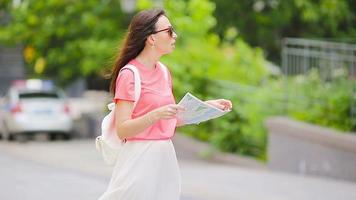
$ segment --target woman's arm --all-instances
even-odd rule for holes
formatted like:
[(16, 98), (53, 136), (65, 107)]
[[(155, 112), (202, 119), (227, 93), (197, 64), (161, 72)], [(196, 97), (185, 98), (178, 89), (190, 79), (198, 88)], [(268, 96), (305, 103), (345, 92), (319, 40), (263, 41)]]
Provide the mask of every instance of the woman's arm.
[(117, 133), (120, 139), (124, 139), (133, 136), (147, 128), (153, 124), (153, 120), (149, 114), (149, 113), (135, 119), (131, 119), (131, 115), (133, 110), (133, 107), (134, 103), (129, 101), (118, 100), (116, 104), (115, 109), (115, 121)]
[(150, 126), (156, 122), (161, 119), (169, 119), (174, 118), (178, 111), (183, 109), (182, 107), (174, 104), (170, 104), (156, 109), (149, 112), (142, 116), (132, 119), (131, 118), (134, 103), (129, 101), (120, 100), (116, 102), (115, 113), (115, 120), (117, 133), (120, 139), (124, 139), (127, 138), (132, 137), (140, 133)]

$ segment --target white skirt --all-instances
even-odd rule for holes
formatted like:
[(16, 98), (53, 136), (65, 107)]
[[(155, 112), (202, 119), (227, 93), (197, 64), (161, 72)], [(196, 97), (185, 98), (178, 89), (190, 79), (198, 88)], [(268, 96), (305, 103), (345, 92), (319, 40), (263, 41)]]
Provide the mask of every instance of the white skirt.
[(114, 167), (112, 176), (108, 187), (104, 194), (98, 200), (179, 200), (181, 189), (181, 177), (174, 147), (171, 140), (144, 140), (142, 141), (128, 141), (124, 146), (118, 157), (117, 162)]

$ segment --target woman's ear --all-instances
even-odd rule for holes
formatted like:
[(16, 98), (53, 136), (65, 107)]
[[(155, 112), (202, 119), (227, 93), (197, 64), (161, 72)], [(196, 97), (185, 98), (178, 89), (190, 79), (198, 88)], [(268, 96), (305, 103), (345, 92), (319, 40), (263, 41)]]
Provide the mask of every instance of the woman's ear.
[(150, 35), (147, 39), (148, 42), (150, 46), (154, 46), (155, 44), (155, 39), (153, 35)]

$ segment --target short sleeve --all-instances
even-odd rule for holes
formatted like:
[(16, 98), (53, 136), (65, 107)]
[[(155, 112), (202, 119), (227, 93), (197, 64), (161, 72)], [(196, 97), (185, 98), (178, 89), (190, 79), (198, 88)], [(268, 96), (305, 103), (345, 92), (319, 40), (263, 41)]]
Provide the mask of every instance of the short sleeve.
[(128, 69), (123, 69), (119, 74), (116, 81), (116, 86), (114, 100), (120, 100), (133, 101), (135, 100), (134, 95), (134, 75), (132, 71)]

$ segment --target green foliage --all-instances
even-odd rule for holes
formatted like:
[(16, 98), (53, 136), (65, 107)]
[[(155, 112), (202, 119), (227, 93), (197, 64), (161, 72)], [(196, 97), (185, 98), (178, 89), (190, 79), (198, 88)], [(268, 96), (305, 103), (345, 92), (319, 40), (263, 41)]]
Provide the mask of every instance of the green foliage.
[[(62, 84), (81, 76), (87, 76), (94, 73), (99, 73), (107, 63), (110, 57), (112, 57), (119, 38), (122, 34), (124, 29), (119, 22), (124, 20), (124, 15), (121, 11), (119, 1), (100, 1), (90, 0), (86, 1), (56, 0), (25, 0), (16, 6), (8, 5), (8, 11), (11, 17), (11, 23), (0, 28), (0, 43), (22, 44), (28, 51), (24, 52), (29, 73), (33, 76), (45, 76), (58, 79)], [(26, 55), (26, 52), (32, 52), (33, 55)]]
[[(356, 123), (352, 123), (356, 116), (352, 120), (351, 115), (351, 100), (356, 106), (356, 99), (352, 99), (352, 82), (346, 75), (342, 75), (332, 80), (326, 81), (321, 79), (317, 71), (312, 70), (306, 75), (301, 75), (285, 79), (281, 77), (276, 79), (269, 78), (262, 84), (256, 87), (236, 83), (216, 81), (212, 81), (214, 86), (209, 88), (208, 93), (211, 95), (222, 96), (232, 100), (234, 105), (234, 110), (224, 117), (210, 121), (204, 125), (206, 127), (204, 136), (201, 132), (199, 136), (211, 141), (218, 147), (223, 150), (248, 155), (254, 156), (263, 160), (268, 159), (266, 158), (267, 138), (267, 131), (263, 123), (268, 117), (276, 115), (285, 115), (295, 119), (347, 132), (356, 130)], [(355, 88), (356, 82), (353, 82)]]
[(283, 37), (297, 37), (320, 38), (336, 38), (339, 40), (346, 40), (356, 42), (356, 16), (354, 12), (356, 8), (356, 2), (348, 0), (253, 0), (255, 1), (247, 0), (211, 0), (217, 4), (214, 14), (219, 22), (214, 30), (218, 33), (221, 38), (225, 38), (225, 33), (228, 28), (232, 27), (236, 28), (239, 36), (252, 45), (262, 47), (266, 52), (267, 57), (276, 62), (280, 59), (280, 42)]
[(165, 7), (173, 25), (177, 27), (178, 36), (177, 47), (174, 53), (163, 59), (171, 68), (176, 77), (174, 84), (177, 90), (177, 94), (181, 95), (187, 91), (193, 92), (204, 97), (206, 96), (206, 88), (209, 87), (207, 79), (219, 79), (242, 82), (252, 84), (258, 84), (267, 74), (264, 57), (261, 49), (249, 47), (243, 40), (237, 39), (231, 44), (224, 41), (220, 41), (216, 34), (208, 32), (215, 24), (215, 20), (212, 15), (215, 5), (206, 0), (196, 0), (192, 1), (165, 1)]
[(281, 95), (282, 89), (281, 81), (272, 79), (257, 86), (246, 85), (237, 83), (214, 81), (215, 85), (208, 90), (211, 95), (220, 95), (232, 100), (234, 107), (233, 111), (226, 116), (209, 122), (211, 127), (211, 134), (210, 134), (212, 142), (221, 149), (227, 151), (247, 155), (254, 156), (262, 160), (266, 160), (267, 131), (264, 125), (264, 120), (269, 116), (283, 114), (283, 98)]
[[(313, 70), (306, 76), (299, 76), (290, 80), (288, 86), (295, 91), (288, 99), (288, 112), (290, 116), (294, 118), (323, 126), (330, 127), (344, 131), (355, 131), (356, 127), (352, 127), (351, 109), (352, 93), (352, 81), (345, 76), (341, 76), (332, 81), (323, 81), (320, 77), (317, 71)], [(354, 98), (354, 105), (356, 102)]]

